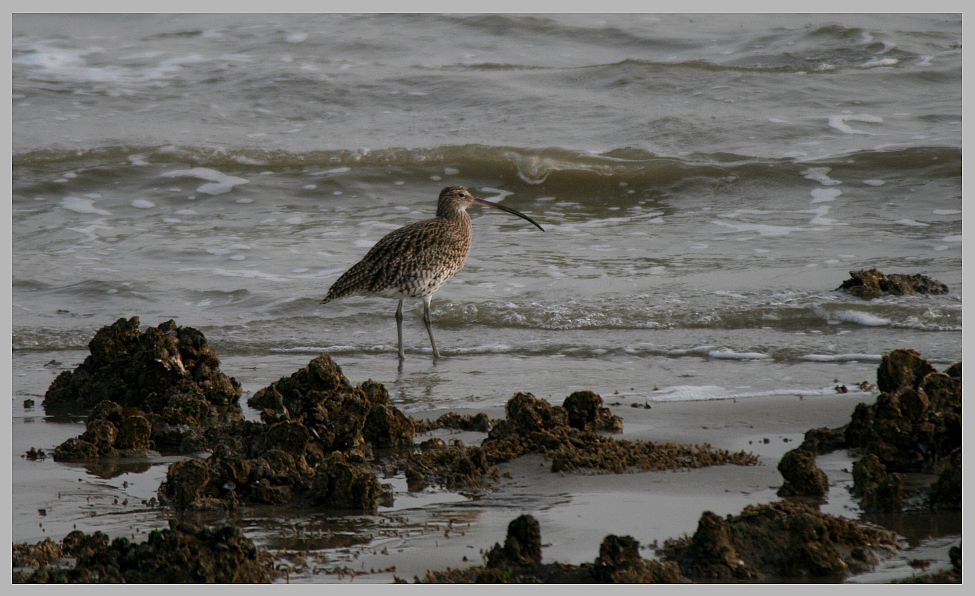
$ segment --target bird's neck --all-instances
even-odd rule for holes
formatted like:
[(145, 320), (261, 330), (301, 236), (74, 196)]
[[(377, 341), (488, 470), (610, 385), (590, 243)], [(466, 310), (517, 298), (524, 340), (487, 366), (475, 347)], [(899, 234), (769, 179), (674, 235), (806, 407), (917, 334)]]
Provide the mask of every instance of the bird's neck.
[(469, 215), (464, 208), (454, 205), (448, 203), (439, 205), (437, 212), (437, 218), (446, 220), (456, 225), (466, 228), (471, 228), (471, 221)]

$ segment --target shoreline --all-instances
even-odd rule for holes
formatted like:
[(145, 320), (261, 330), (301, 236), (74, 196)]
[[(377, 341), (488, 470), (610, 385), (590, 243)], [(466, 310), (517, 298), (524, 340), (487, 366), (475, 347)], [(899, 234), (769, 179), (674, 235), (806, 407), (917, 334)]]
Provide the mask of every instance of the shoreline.
[[(775, 492), (784, 483), (777, 466), (783, 455), (801, 444), (806, 432), (814, 428), (836, 428), (847, 424), (859, 404), (875, 402), (877, 390), (796, 395), (766, 395), (735, 399), (646, 402), (622, 396), (603, 398), (604, 407), (624, 420), (621, 434), (599, 433), (617, 440), (704, 445), (720, 450), (749, 452), (759, 457), (758, 465), (721, 465), (692, 469), (614, 474), (584, 470), (553, 474), (550, 459), (533, 453), (497, 465), (501, 476), (486, 490), (452, 492), (436, 486), (411, 494), (404, 478), (378, 476), (379, 481), (393, 486), (394, 502), (373, 514), (326, 516), (314, 510), (272, 509), (244, 506), (236, 513), (203, 515), (206, 523), (252, 519), (248, 532), (258, 547), (270, 548), (281, 560), (292, 559), (290, 574), (275, 581), (292, 583), (332, 581), (385, 582), (423, 578), (428, 572), (482, 565), (482, 556), (493, 544), (504, 541), (504, 528), (517, 516), (528, 512), (538, 520), (542, 538), (542, 563), (586, 564), (592, 562), (607, 534), (631, 536), (641, 544), (641, 557), (653, 561), (655, 549), (666, 541), (693, 534), (705, 510), (721, 516), (736, 515), (748, 506), (781, 501)], [(89, 513), (109, 522), (88, 525), (84, 530), (105, 529), (123, 535), (127, 532), (109, 520), (117, 513), (135, 514), (150, 528), (164, 528), (168, 520), (187, 515), (155, 505), (141, 512), (118, 506), (120, 494), (128, 494), (138, 486), (113, 487), (131, 474), (106, 476), (108, 488), (92, 505), (90, 493), (85, 499)], [(829, 479), (829, 490), (818, 511), (857, 520), (862, 512), (850, 492), (852, 459), (844, 450), (816, 458)], [(49, 480), (34, 478), (31, 490), (39, 496), (57, 491), (59, 503), (75, 468), (57, 465)], [(486, 433), (443, 429), (415, 436), (416, 444), (434, 435), (448, 442), (456, 438), (469, 445), (479, 444)], [(139, 491), (153, 493), (150, 477), (161, 479), (176, 456), (164, 456), (147, 465)], [(887, 581), (892, 574), (912, 575), (904, 552), (885, 563), (877, 581)], [(491, 406), (450, 409), (459, 415), (484, 413), (494, 422), (505, 419), (505, 407)], [(70, 520), (58, 519), (69, 508), (73, 496), (66, 496), (65, 509), (43, 513), (41, 527), (65, 528)], [(346, 533), (351, 541), (346, 549), (317, 548), (323, 534)], [(946, 548), (930, 554), (929, 571), (951, 568)], [(436, 419), (444, 410), (411, 413), (415, 419)], [(871, 581), (868, 573), (855, 576), (858, 582)], [(941, 516), (953, 527), (953, 515)], [(462, 496), (477, 493), (473, 501)], [(104, 507), (111, 498), (115, 507)]]

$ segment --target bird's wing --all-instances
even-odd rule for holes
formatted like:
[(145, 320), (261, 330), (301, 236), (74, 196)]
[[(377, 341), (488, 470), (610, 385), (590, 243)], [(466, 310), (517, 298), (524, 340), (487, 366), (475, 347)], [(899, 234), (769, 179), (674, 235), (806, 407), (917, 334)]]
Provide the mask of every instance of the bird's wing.
[(459, 252), (454, 230), (444, 221), (435, 219), (415, 223), (393, 231), (378, 241), (360, 261), (339, 277), (329, 290), (323, 303), (354, 294), (379, 293), (396, 287), (411, 287), (417, 280), (443, 268), (451, 268), (458, 260), (461, 268), (466, 257), (466, 247)]

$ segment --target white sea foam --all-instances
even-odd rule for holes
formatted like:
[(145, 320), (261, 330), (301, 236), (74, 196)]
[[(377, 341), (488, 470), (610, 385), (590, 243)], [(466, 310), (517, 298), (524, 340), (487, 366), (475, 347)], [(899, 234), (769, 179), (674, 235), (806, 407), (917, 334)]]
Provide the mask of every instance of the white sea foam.
[(932, 213), (936, 215), (952, 215), (961, 214), (962, 212), (961, 210), (947, 209), (935, 209)]
[(728, 399), (730, 392), (723, 387), (710, 385), (702, 386), (675, 386), (662, 388), (654, 391), (651, 396), (646, 397), (646, 401), (664, 402), (685, 401), (706, 401), (720, 399)]
[[(136, 85), (153, 84), (159, 85), (159, 81), (171, 78), (185, 64), (202, 61), (201, 56), (193, 55), (163, 60), (144, 67), (126, 67), (115, 64), (95, 65), (88, 61), (88, 55), (99, 56), (105, 52), (100, 48), (92, 48), (68, 50), (39, 43), (31, 46), (31, 52), (13, 58), (12, 63), (36, 67), (47, 77), (64, 82), (112, 84), (132, 84)], [(146, 58), (153, 57), (145, 53)]]
[(841, 184), (840, 181), (831, 178), (827, 175), (832, 169), (828, 167), (812, 167), (801, 173), (804, 178), (818, 182), (826, 186)]
[(149, 209), (155, 207), (155, 203), (147, 200), (136, 199), (138, 200), (132, 200), (131, 205), (134, 207), (141, 209)]
[(86, 214), (110, 215), (112, 214), (108, 211), (94, 207), (94, 200), (75, 197), (65, 197), (61, 202), (61, 207), (77, 213)]
[(195, 191), (214, 196), (230, 192), (234, 186), (250, 183), (247, 179), (231, 176), (209, 168), (195, 167), (195, 168), (183, 170), (172, 170), (159, 174), (164, 177), (190, 177), (208, 181), (209, 183), (201, 185)]
[(770, 357), (766, 354), (758, 352), (736, 352), (728, 348), (721, 348), (719, 349), (708, 352), (708, 357), (715, 359), (749, 360), (765, 359)]
[[(113, 230), (111, 226), (106, 225), (105, 219), (97, 219), (86, 223), (90, 224), (84, 227), (69, 227), (65, 229), (87, 236), (85, 237), (90, 241), (98, 240), (97, 230)], [(72, 250), (65, 252), (74, 252), (73, 248)]]
[(846, 354), (811, 354), (800, 356), (800, 360), (819, 362), (840, 362), (863, 361), (881, 361), (882, 355), (876, 354), (854, 353)]
[(899, 60), (891, 58), (881, 58), (877, 59), (870, 60), (859, 66), (862, 68), (868, 68), (879, 67), (894, 66), (898, 64)]
[(846, 134), (877, 134), (856, 129), (845, 123), (851, 121), (873, 123), (882, 123), (883, 119), (879, 117), (868, 114), (846, 114), (842, 115), (828, 116), (828, 125)]
[(815, 204), (816, 203), (833, 201), (842, 194), (842, 191), (835, 189), (816, 188), (809, 192), (813, 198), (811, 203)]
[(825, 217), (828, 213), (830, 209), (830, 205), (822, 205), (815, 209), (798, 211), (801, 213), (811, 213), (815, 215), (810, 221), (810, 225), (818, 226), (829, 225), (834, 225), (838, 222), (834, 219)]
[(729, 222), (719, 221), (711, 221), (715, 224), (730, 228), (735, 232), (756, 232), (761, 236), (782, 236), (787, 235), (793, 232), (804, 231), (804, 228), (784, 226), (778, 226), (766, 224), (733, 224)]
[(703, 345), (691, 348), (675, 349), (668, 350), (666, 354), (670, 356), (679, 356), (696, 355), (713, 359), (732, 360), (756, 360), (770, 358), (767, 354), (756, 352), (738, 352), (728, 348), (718, 348), (708, 345)]
[(667, 354), (672, 356), (697, 355), (706, 356), (709, 352), (713, 350), (713, 346), (707, 345), (702, 345), (691, 348), (683, 349), (672, 349), (667, 351)]
[(876, 186), (874, 187), (882, 186), (886, 183), (884, 180), (874, 179), (870, 179), (868, 180), (864, 180), (863, 183), (870, 186)]
[(917, 227), (928, 227), (929, 224), (918, 222), (912, 219), (902, 219), (894, 222), (896, 224)]
[(205, 249), (208, 253), (216, 255), (224, 255), (236, 252), (240, 250), (250, 250), (250, 246), (242, 244), (232, 244), (225, 247), (219, 248), (213, 248), (213, 247)]
[[(508, 196), (514, 194), (512, 191), (508, 191), (491, 187), (483, 187), (479, 188), (480, 194), (480, 198), (483, 198), (492, 202), (499, 202)], [(484, 195), (486, 193), (494, 193), (489, 197)]]
[[(733, 391), (720, 386), (710, 385), (700, 386), (678, 386), (664, 387), (654, 391), (644, 399), (646, 403), (661, 402), (706, 401), (736, 399), (743, 399), (759, 397), (831, 395), (836, 393), (835, 386), (804, 388), (777, 389), (757, 391)], [(864, 393), (858, 388), (849, 386), (848, 393)]]
[(360, 347), (349, 345), (333, 345), (324, 347), (314, 346), (299, 346), (283, 348), (281, 347), (272, 347), (269, 351), (273, 353), (302, 354), (339, 353), (344, 353), (362, 351)]
[(844, 310), (831, 313), (830, 318), (837, 321), (853, 323), (859, 325), (872, 327), (885, 326), (889, 326), (891, 322), (889, 319), (861, 311), (849, 310)]
[(631, 222), (633, 218), (625, 217), (618, 217), (616, 218), (602, 218), (594, 219), (577, 223), (577, 226), (585, 228), (596, 228), (621, 225)]
[(513, 346), (506, 344), (486, 344), (488, 345), (470, 346), (466, 347), (462, 346), (455, 346), (448, 351), (459, 354), (505, 354), (513, 352), (514, 350)]
[(326, 176), (339, 174), (344, 173), (351, 171), (351, 167), (338, 167), (327, 170), (315, 172), (308, 175), (313, 176)]

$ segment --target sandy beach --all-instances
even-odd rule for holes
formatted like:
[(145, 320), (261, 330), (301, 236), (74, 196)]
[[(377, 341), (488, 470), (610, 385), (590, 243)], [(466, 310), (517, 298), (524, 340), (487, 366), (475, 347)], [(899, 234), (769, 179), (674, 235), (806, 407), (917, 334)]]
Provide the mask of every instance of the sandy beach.
[[(84, 430), (80, 419), (16, 417), (14, 423), (40, 432), (15, 430), (13, 478), (15, 487), (14, 534), (29, 543), (47, 537), (57, 540), (75, 528), (142, 540), (150, 529), (165, 528), (171, 518), (209, 524), (232, 523), (278, 559), (279, 582), (379, 582), (422, 579), (427, 572), (483, 565), (485, 552), (505, 539), (505, 527), (516, 517), (527, 512), (539, 521), (543, 561), (577, 565), (593, 561), (606, 535), (630, 536), (639, 541), (641, 557), (655, 559), (655, 548), (668, 539), (693, 535), (703, 511), (736, 516), (745, 506), (775, 502), (783, 479), (776, 467), (784, 453), (797, 447), (809, 429), (847, 425), (858, 403), (873, 403), (878, 391), (857, 389), (785, 399), (778, 395), (706, 401), (656, 401), (630, 396), (603, 396), (604, 405), (623, 420), (623, 433), (604, 434), (618, 440), (705, 445), (718, 450), (746, 451), (759, 457), (758, 465), (722, 465), (693, 469), (615, 474), (583, 471), (552, 473), (550, 459), (532, 454), (498, 465), (499, 477), (488, 489), (449, 491), (433, 486), (410, 492), (402, 475), (379, 479), (393, 495), (372, 515), (330, 515), (324, 512), (280, 507), (242, 507), (230, 513), (182, 513), (156, 503), (157, 489), (177, 456), (65, 465), (46, 459), (33, 462), (22, 456), (29, 448), (57, 445)], [(906, 539), (907, 550), (883, 562), (874, 572), (856, 576), (856, 582), (887, 581), (911, 576), (917, 572), (908, 562), (919, 557), (929, 561), (927, 571), (949, 568), (948, 548), (960, 538), (960, 512), (914, 513), (884, 520)], [(823, 513), (857, 520), (863, 513), (850, 493), (852, 456), (843, 450), (819, 456), (815, 462), (829, 477), (829, 492), (818, 508)], [(417, 444), (431, 437), (477, 446), (487, 433), (441, 429), (414, 437)], [(502, 407), (451, 409), (462, 416), (483, 413), (494, 421), (506, 417)], [(440, 409), (412, 417), (432, 420), (444, 413)]]

